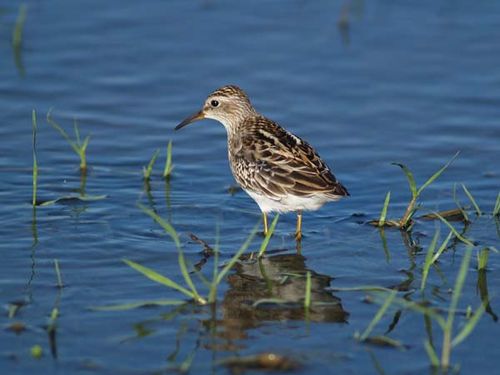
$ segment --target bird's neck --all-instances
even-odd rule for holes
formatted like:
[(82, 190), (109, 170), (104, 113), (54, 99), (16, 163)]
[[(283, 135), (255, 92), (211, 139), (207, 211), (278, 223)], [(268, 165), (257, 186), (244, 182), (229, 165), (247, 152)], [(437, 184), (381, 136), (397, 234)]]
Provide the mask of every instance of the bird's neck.
[(244, 132), (245, 123), (249, 120), (247, 119), (258, 116), (258, 112), (252, 111), (254, 112), (250, 112), (240, 113), (237, 115), (228, 116), (228, 117), (220, 120), (227, 132), (228, 139), (229, 143), (231, 140), (238, 139)]

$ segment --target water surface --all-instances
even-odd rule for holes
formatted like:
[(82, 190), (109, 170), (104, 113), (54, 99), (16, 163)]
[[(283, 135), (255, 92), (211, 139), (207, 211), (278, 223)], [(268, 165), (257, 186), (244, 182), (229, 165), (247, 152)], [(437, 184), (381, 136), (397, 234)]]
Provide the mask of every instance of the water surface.
[[(389, 374), (419, 374), (431, 372), (422, 342), (427, 338), (423, 316), (405, 310), (389, 336), (407, 345), (405, 351), (361, 344), (352, 338), (355, 332), (364, 330), (379, 307), (365, 302), (365, 293), (329, 290), (373, 284), (409, 292), (419, 288), (425, 251), (438, 223), (419, 220), (409, 239), (396, 230), (385, 230), (386, 250), (378, 230), (365, 223), (378, 216), (387, 190), (392, 192), (389, 217), (400, 217), (410, 197), (405, 176), (391, 161), (407, 163), (420, 184), (459, 150), (457, 161), (423, 194), (424, 212), (453, 208), (452, 184), (465, 183), (485, 212), (491, 213), (500, 185), (499, 159), (500, 57), (500, 4), (484, 1), (427, 1), (411, 4), (382, 1), (293, 1), (289, 2), (173, 1), (90, 1), (29, 1), (21, 53), (16, 55), (9, 42), (21, 2), (4, 3), (0, 8), (0, 86), (2, 115), (0, 158), (0, 300), (3, 306), (0, 367), (4, 373), (157, 373), (170, 370), (194, 353), (192, 373), (231, 373), (220, 361), (232, 357), (254, 355), (270, 351), (296, 359), (300, 364), (294, 373), (374, 374), (379, 367)], [(222, 261), (228, 260), (243, 243), (260, 217), (257, 206), (244, 192), (228, 193), (234, 182), (227, 164), (225, 130), (208, 119), (174, 134), (173, 126), (199, 108), (208, 93), (229, 82), (244, 88), (258, 110), (313, 144), (353, 196), (305, 215), (302, 255), (295, 254), (294, 215), (282, 216), (270, 245), (272, 251), (261, 266), (251, 262), (240, 264), (221, 286), (217, 311), (195, 306), (146, 308), (123, 312), (95, 312), (89, 307), (163, 298), (179, 299), (178, 293), (150, 282), (120, 261), (126, 257), (182, 281), (174, 242), (135, 205), (139, 201), (169, 220), (180, 234), (184, 250), (192, 265), (200, 261), (202, 246), (189, 238), (191, 232), (213, 247), (219, 241)], [(34, 217), (31, 205), (31, 109), (38, 112), (39, 199), (47, 200), (82, 191), (77, 158), (65, 141), (44, 120), (49, 108), (57, 121), (69, 131), (77, 118), (82, 134), (91, 134), (85, 193), (108, 197), (94, 202), (67, 202), (37, 209)], [(498, 303), (493, 299), (490, 313), (486, 313), (471, 336), (453, 351), (452, 362), (461, 365), (462, 373), (492, 373), (497, 369)], [(477, 242), (459, 309), (479, 306), (481, 299), (475, 284), (485, 282), (493, 296), (500, 286), (498, 254), (491, 252), (486, 275), (476, 272), (475, 252), (485, 246), (498, 246), (498, 228), (490, 214), (475, 220), (465, 234)], [(426, 298), (445, 309), (466, 246), (459, 242), (441, 257), (438, 272), (431, 270)], [(306, 316), (300, 306), (305, 290), (303, 275), (312, 273), (313, 300), (329, 303)], [(167, 140), (173, 140), (175, 170), (168, 184), (160, 177)], [(156, 148), (163, 148), (148, 191), (144, 189), (142, 170)], [(51, 349), (46, 327), (54, 305), (60, 307), (55, 347)], [(297, 305), (251, 307), (254, 302), (267, 297), (286, 298)], [(58, 291), (53, 260), (58, 258), (66, 288)], [(375, 333), (384, 334), (394, 317), (395, 309), (382, 320)], [(45, 353), (38, 361), (28, 351), (38, 343)], [(14, 322), (22, 322), (26, 329), (17, 335), (9, 329)], [(438, 349), (441, 338), (437, 324), (432, 327)], [(13, 318), (7, 317), (11, 305), (21, 306)], [(250, 247), (255, 251), (259, 248), (260, 237)], [(202, 270), (210, 273), (212, 258)], [(441, 225), (442, 238), (449, 232)]]

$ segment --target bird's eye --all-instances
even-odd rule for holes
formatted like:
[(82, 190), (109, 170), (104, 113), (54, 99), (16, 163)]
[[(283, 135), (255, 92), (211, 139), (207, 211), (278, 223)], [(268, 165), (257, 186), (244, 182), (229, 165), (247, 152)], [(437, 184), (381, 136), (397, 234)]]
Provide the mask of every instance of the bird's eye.
[(218, 107), (219, 103), (219, 101), (215, 100), (211, 100), (210, 104), (211, 104), (212, 107)]

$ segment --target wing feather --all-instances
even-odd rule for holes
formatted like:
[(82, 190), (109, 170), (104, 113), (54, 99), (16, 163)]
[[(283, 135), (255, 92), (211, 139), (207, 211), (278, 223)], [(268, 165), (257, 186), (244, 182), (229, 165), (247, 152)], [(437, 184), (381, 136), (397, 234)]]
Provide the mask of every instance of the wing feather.
[(246, 174), (233, 170), (235, 177), (243, 188), (264, 194), (273, 199), (278, 200), (287, 195), (310, 196), (317, 194), (324, 194), (333, 197), (345, 196), (349, 195), (347, 190), (336, 178), (312, 147), (308, 143), (288, 132), (276, 123), (261, 116), (257, 116), (246, 120), (242, 127), (243, 131), (238, 136), (238, 147), (233, 146), (235, 151), (232, 156), (236, 169), (245, 170)]

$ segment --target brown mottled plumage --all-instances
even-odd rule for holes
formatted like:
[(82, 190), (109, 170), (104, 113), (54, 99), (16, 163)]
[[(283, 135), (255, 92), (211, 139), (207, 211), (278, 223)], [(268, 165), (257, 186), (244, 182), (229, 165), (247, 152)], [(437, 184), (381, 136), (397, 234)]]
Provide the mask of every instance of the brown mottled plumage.
[(313, 148), (306, 142), (260, 114), (254, 109), (247, 95), (237, 86), (229, 85), (218, 89), (208, 96), (202, 109), (179, 124), (176, 130), (181, 128), (192, 122), (205, 118), (215, 119), (223, 124), (228, 133), (228, 152), (231, 169), (236, 180), (243, 189), (256, 201), (264, 215), (264, 231), (267, 232), (267, 212), (282, 212), (297, 211), (298, 215), (296, 237), (299, 241), (301, 237), (301, 214), (303, 210), (316, 210), (328, 201), (334, 201), (349, 195), (348, 191), (335, 177)]

